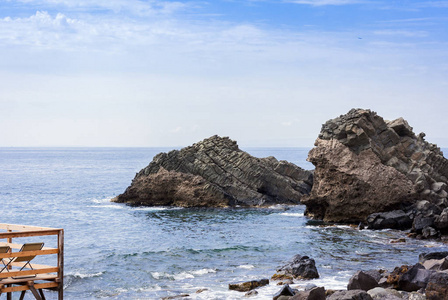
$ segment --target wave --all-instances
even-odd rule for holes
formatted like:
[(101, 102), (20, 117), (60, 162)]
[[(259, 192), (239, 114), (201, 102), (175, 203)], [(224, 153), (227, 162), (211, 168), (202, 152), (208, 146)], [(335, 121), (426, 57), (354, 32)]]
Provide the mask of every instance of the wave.
[(71, 276), (75, 278), (79, 278), (81, 279), (88, 278), (99, 277), (103, 275), (104, 273), (105, 272), (89, 273), (74, 272), (72, 273), (66, 274), (66, 276)]
[(190, 279), (198, 277), (207, 274), (211, 273), (215, 273), (218, 272), (214, 269), (206, 268), (204, 269), (194, 270), (190, 271), (186, 271), (174, 274), (170, 274), (165, 272), (152, 272), (150, 273), (153, 278), (157, 280), (166, 279), (180, 281), (186, 279)]
[(298, 217), (304, 217), (304, 213), (280, 213), (279, 215), (285, 216)]

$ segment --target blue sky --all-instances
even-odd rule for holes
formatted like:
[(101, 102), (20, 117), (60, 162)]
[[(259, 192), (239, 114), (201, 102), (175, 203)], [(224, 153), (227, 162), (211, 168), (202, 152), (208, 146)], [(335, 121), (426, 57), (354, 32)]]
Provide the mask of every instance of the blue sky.
[(370, 108), (386, 119), (406, 118), (416, 133), (425, 132), (428, 141), (448, 148), (448, 100), (448, 1), (300, 0), (153, 1), (123, 0), (5, 0), (0, 3), (0, 146), (186, 146), (214, 134), (231, 137), (244, 146), (300, 146), (311, 147), (325, 121), (345, 113), (353, 107)]

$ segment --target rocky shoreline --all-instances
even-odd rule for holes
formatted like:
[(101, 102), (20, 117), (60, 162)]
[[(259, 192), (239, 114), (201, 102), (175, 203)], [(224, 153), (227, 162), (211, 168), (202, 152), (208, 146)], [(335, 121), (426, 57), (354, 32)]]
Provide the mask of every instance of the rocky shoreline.
[[(303, 288), (299, 288), (300, 280), (320, 278), (315, 264), (315, 260), (306, 256), (296, 255), (286, 264), (278, 268), (276, 273), (270, 279), (266, 278), (261, 279), (229, 284), (229, 290), (241, 292), (243, 297), (256, 299), (259, 294), (257, 290), (271, 283), (281, 286), (278, 291), (272, 295), (272, 300), (441, 300), (448, 299), (448, 252), (431, 252), (419, 254), (418, 263), (411, 265), (396, 266), (392, 271), (382, 270), (359, 270), (349, 280), (346, 289), (342, 290), (329, 289), (309, 283)], [(175, 299), (189, 299), (190, 294), (179, 294), (179, 295), (161, 298), (164, 300)], [(202, 289), (195, 292), (198, 294), (208, 290)]]

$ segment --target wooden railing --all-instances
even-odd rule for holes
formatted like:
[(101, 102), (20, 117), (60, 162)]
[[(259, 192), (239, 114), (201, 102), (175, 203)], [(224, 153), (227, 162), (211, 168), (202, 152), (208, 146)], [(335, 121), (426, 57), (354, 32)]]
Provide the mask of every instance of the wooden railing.
[[(28, 289), (32, 292), (36, 299), (40, 299), (44, 298), (42, 289), (53, 289), (58, 291), (58, 299), (63, 300), (63, 294), (64, 236), (64, 229), (59, 229), (31, 226), (8, 224), (0, 224), (0, 246), (9, 246), (10, 250), (6, 253), (0, 253), (0, 257), (6, 265), (8, 261), (17, 257), (36, 256), (31, 262), (32, 270), (29, 266), (21, 270), (16, 270), (16, 267), (20, 269), (27, 264), (24, 262), (12, 262), (11, 265), (0, 273), (0, 295), (7, 292), (7, 299), (11, 299), (11, 293), (14, 292), (22, 291), (22, 296)], [(23, 244), (12, 242), (20, 239), (21, 242), (26, 243), (26, 238), (35, 237), (53, 236), (57, 239), (56, 243), (57, 247), (55, 248), (44, 247), (40, 250), (19, 252)], [(34, 263), (34, 261), (38, 262), (38, 257), (45, 255), (57, 256), (56, 266), (45, 265)], [(0, 269), (5, 266), (0, 261)]]

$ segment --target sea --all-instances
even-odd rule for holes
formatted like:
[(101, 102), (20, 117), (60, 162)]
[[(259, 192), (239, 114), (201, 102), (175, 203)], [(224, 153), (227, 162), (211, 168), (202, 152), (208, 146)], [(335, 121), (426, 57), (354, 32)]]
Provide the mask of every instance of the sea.
[[(396, 266), (417, 263), (420, 252), (448, 251), (448, 245), (433, 241), (408, 239), (405, 232), (390, 230), (361, 230), (345, 225), (327, 225), (313, 221), (304, 216), (304, 205), (290, 206), (278, 205), (266, 208), (214, 208), (133, 207), (109, 201), (124, 191), (139, 170), (148, 165), (156, 154), (173, 150), (169, 148), (0, 148), (0, 201), (2, 208), (0, 222), (4, 223), (63, 228), (65, 233), (64, 264), (64, 299), (159, 299), (163, 297), (190, 294), (189, 299), (245, 299), (245, 293), (229, 290), (230, 283), (268, 278), (275, 274), (276, 269), (297, 254), (308, 256), (315, 259), (320, 278), (315, 280), (297, 281), (291, 287), (301, 289), (310, 284), (324, 286), (328, 289), (345, 289), (349, 279), (357, 270), (382, 269), (391, 271)], [(309, 148), (242, 148), (256, 157), (272, 156), (295, 163), (305, 169), (313, 169), (313, 165), (306, 161)], [(270, 299), (282, 287), (272, 280), (269, 285), (257, 289), (259, 294), (251, 299)], [(34, 259), (39, 264), (55, 264), (54, 258), (39, 256)], [(57, 299), (57, 292), (45, 291), (47, 299)], [(398, 238), (406, 238), (406, 243), (390, 243)], [(54, 241), (42, 237), (49, 247)], [(21, 237), (20, 243), (31, 241)], [(12, 298), (18, 299), (19, 293)]]

